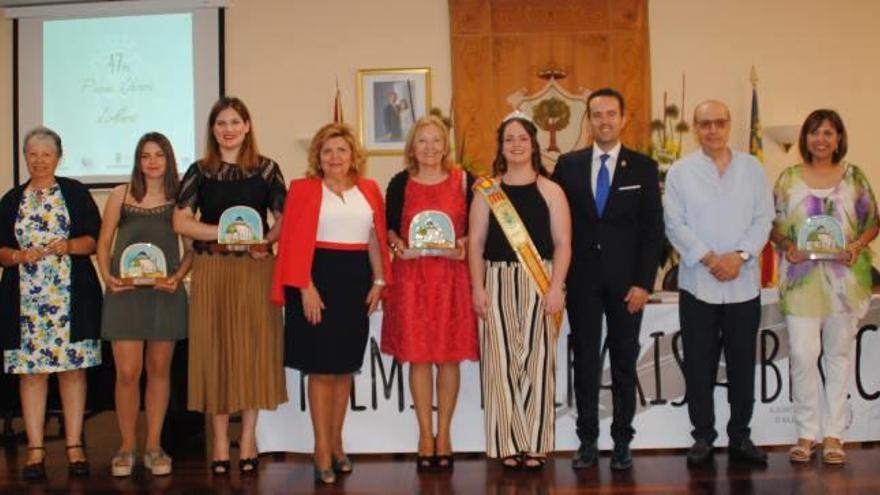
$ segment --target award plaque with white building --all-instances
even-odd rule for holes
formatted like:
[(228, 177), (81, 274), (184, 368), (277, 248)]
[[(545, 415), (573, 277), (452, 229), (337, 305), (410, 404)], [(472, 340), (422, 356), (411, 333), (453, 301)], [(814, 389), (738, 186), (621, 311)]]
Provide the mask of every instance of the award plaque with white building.
[(816, 215), (808, 218), (798, 232), (797, 249), (806, 253), (809, 260), (826, 260), (839, 261), (845, 259), (847, 255), (845, 238), (842, 227), (837, 219), (827, 215)]
[(435, 210), (425, 210), (415, 215), (410, 223), (408, 238), (408, 250), (413, 251), (419, 256), (448, 256), (456, 251), (456, 239), (453, 224), (449, 216), (443, 212)]
[(221, 215), (218, 226), (218, 235), (217, 250), (224, 252), (265, 252), (269, 249), (264, 239), (262, 219), (255, 209), (245, 206), (233, 206), (225, 210)]
[(137, 287), (146, 286), (153, 286), (157, 283), (167, 278), (167, 265), (165, 256), (161, 249), (155, 245), (148, 243), (134, 243), (124, 249), (121, 256), (119, 269), (120, 277), (124, 284)]

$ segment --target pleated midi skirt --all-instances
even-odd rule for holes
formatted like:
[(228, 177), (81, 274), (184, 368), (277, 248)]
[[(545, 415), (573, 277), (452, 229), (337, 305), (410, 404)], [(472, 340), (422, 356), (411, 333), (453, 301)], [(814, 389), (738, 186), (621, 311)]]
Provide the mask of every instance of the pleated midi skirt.
[(213, 414), (226, 414), (248, 409), (272, 409), (287, 400), (286, 388), (283, 368), (283, 341), (281, 308), (270, 303), (270, 291), (275, 258), (256, 260), (247, 255), (220, 255), (198, 254), (194, 257), (190, 301), (188, 409)]

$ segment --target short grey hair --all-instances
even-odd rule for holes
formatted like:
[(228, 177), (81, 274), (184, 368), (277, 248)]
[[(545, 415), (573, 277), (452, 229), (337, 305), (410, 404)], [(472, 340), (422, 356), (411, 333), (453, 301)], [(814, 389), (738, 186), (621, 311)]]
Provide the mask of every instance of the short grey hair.
[(62, 142), (60, 136), (53, 130), (47, 127), (39, 126), (32, 129), (25, 135), (23, 142), (23, 149), (26, 154), (28, 144), (32, 139), (47, 140), (53, 143), (59, 158), (62, 156)]

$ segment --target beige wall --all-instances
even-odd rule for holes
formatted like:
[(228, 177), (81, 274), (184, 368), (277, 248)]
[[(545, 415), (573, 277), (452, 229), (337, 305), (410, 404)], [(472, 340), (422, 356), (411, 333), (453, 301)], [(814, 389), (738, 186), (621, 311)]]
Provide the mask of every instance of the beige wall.
[[(677, 96), (682, 71), (688, 75), (687, 113), (697, 101), (712, 97), (729, 102), (734, 120), (733, 145), (743, 149), (747, 144), (750, 95), (749, 70), (753, 64), (758, 69), (762, 124), (799, 124), (811, 109), (829, 105), (841, 112), (850, 130), (850, 159), (864, 167), (880, 189), (880, 148), (871, 147), (876, 116), (880, 115), (880, 66), (875, 59), (880, 50), (880, 40), (871, 24), (880, 17), (880, 2), (869, 0), (838, 0), (832, 6), (821, 0), (651, 0), (650, 5), (651, 67), (654, 106), (659, 106), (664, 89)], [(305, 167), (305, 142), (318, 127), (330, 119), (336, 76), (342, 89), (345, 118), (349, 123), (356, 124), (355, 78), (358, 68), (431, 66), (434, 105), (448, 110), (450, 91), (449, 16), (446, 0), (335, 0), (324, 2), (281, 0), (230, 0), (227, 12), (227, 93), (240, 96), (250, 105), (262, 152), (279, 160), (288, 179), (302, 175)], [(0, 29), (0, 190), (11, 186), (11, 21), (1, 20)], [(773, 178), (780, 168), (797, 160), (794, 149), (787, 155), (765, 136), (766, 162)], [(383, 183), (400, 168), (400, 157), (371, 157), (368, 173)], [(686, 139), (685, 150), (693, 149), (692, 140)]]
[[(451, 86), (448, 12), (446, 0), (333, 0), (329, 1), (239, 0), (231, 2), (227, 12), (227, 93), (239, 96), (248, 104), (253, 115), (261, 150), (279, 161), (287, 178), (300, 177), (305, 172), (307, 142), (318, 128), (331, 120), (336, 77), (342, 93), (345, 122), (357, 128), (356, 81), (358, 68), (430, 67), (432, 74), (432, 104), (448, 112)], [(402, 157), (369, 157), (368, 174), (384, 185), (391, 176), (402, 168)]]
[[(652, 86), (656, 116), (665, 89), (679, 101), (682, 71), (687, 75), (687, 110), (689, 121), (695, 103), (708, 98), (722, 99), (730, 105), (734, 125), (731, 137), (733, 146), (744, 150), (748, 147), (751, 89), (749, 75), (752, 64), (757, 68), (760, 115), (763, 126), (783, 124), (801, 124), (811, 110), (828, 106), (841, 113), (848, 130), (850, 146), (847, 158), (864, 168), (874, 184), (874, 190), (880, 192), (880, 148), (872, 144), (880, 110), (880, 65), (876, 60), (880, 45), (875, 24), (880, 15), (880, 3), (873, 0), (840, 0), (833, 2), (818, 0), (652, 0), (650, 4), (650, 39), (652, 54)], [(800, 161), (795, 145), (787, 155), (765, 134), (764, 139), (765, 161), (773, 181), (783, 167)], [(686, 138), (686, 150), (695, 149), (694, 139)]]

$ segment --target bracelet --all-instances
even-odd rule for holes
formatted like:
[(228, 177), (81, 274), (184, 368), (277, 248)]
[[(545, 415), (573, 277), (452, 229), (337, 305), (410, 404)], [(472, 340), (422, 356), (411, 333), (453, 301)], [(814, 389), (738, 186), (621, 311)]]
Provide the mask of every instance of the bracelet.
[(12, 256), (12, 260), (13, 264), (19, 264), (21, 261), (21, 250), (13, 250)]
[(385, 287), (387, 285), (386, 281), (382, 278), (378, 278), (373, 280), (373, 286), (381, 287)]

